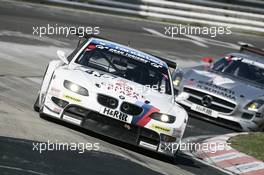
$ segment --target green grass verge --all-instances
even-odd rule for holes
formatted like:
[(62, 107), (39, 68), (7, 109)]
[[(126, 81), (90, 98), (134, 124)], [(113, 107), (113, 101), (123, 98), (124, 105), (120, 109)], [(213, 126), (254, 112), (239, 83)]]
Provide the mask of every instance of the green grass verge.
[(264, 133), (248, 133), (250, 134), (243, 135), (239, 135), (232, 138), (228, 141), (230, 142), (232, 147), (237, 150), (246, 154), (254, 157), (260, 160), (264, 161)]

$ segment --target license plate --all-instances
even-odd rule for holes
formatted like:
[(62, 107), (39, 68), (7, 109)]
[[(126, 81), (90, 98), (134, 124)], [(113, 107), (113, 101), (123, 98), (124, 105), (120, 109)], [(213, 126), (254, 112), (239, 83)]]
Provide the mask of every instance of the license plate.
[(131, 123), (132, 119), (132, 116), (124, 113), (117, 110), (112, 109), (104, 107), (100, 110), (100, 113), (109, 117), (122, 121), (127, 123)]
[(205, 107), (199, 105), (193, 104), (191, 108), (193, 110), (207, 115), (212, 117), (217, 118), (218, 114), (219, 113), (215, 111)]

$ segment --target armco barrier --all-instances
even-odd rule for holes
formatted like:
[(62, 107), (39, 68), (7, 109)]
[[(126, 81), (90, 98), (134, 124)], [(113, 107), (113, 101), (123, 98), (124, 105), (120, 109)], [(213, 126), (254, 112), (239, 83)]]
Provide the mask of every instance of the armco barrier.
[[(172, 1), (158, 0), (146, 0), (136, 1), (106, 0), (90, 0), (79, 2), (80, 1), (56, 0), (48, 0), (48, 2), (55, 3), (63, 5), (78, 7), (90, 9), (101, 11), (102, 10), (109, 12), (111, 12), (132, 15), (161, 20), (180, 22), (188, 23), (192, 23), (204, 25), (223, 26), (229, 26), (236, 29), (248, 31), (253, 32), (264, 33), (264, 14), (258, 14), (259, 8), (255, 7), (249, 7), (248, 11), (240, 11), (225, 9), (222, 7), (227, 3), (219, 2), (215, 2), (207, 0), (197, 0), (195, 4)], [(238, 9), (247, 7), (245, 6), (236, 5)], [(186, 2), (193, 2), (193, 0), (186, 0)], [(210, 5), (209, 7), (205, 6), (205, 4)], [(233, 3), (229, 6), (235, 6)], [(242, 0), (234, 0), (237, 1), (244, 1)], [(219, 8), (220, 5), (222, 8)]]

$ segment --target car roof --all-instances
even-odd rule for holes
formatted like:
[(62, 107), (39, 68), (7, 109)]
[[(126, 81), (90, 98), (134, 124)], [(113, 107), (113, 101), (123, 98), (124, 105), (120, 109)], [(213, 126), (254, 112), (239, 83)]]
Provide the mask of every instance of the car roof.
[(241, 53), (232, 53), (228, 55), (230, 55), (246, 59), (253, 60), (257, 62), (262, 63), (264, 64), (264, 56), (263, 56), (249, 52), (245, 52)]
[(132, 54), (149, 61), (160, 65), (163, 67), (168, 68), (168, 66), (165, 62), (158, 58), (150, 54), (140, 51), (124, 45), (120, 44), (107, 40), (95, 38), (91, 38), (91, 44), (98, 45), (103, 45), (108, 48), (111, 49), (115, 49), (119, 51), (124, 51), (124, 52)]

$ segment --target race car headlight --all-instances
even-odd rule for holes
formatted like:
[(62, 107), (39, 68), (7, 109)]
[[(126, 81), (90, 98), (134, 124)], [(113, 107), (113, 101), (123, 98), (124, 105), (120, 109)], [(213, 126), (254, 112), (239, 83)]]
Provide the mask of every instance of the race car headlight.
[(173, 116), (165, 114), (159, 113), (154, 113), (150, 115), (150, 119), (151, 117), (152, 119), (166, 123), (174, 123), (174, 122), (176, 118)]
[(64, 83), (64, 87), (69, 90), (76, 93), (84, 96), (88, 96), (89, 94), (88, 95), (88, 91), (87, 89), (76, 84), (67, 80), (65, 80)]
[(180, 86), (181, 83), (183, 78), (183, 71), (181, 69), (177, 69), (177, 67), (172, 74), (173, 85), (176, 87)]
[(182, 77), (179, 76), (177, 77), (176, 78), (173, 82), (173, 85), (177, 87), (179, 86), (182, 80)]
[(258, 109), (264, 105), (264, 100), (255, 100), (251, 102), (246, 106), (247, 111), (248, 110), (253, 111), (258, 111)]

